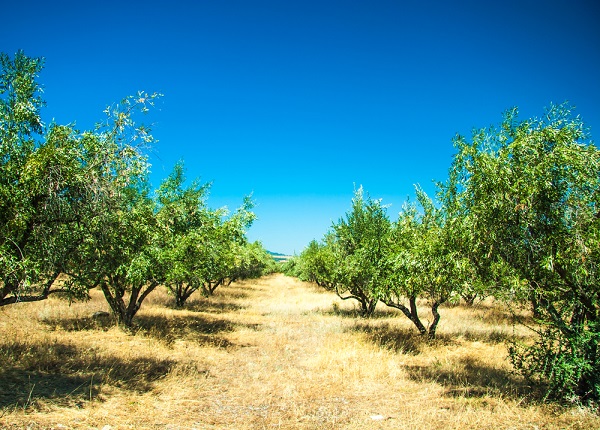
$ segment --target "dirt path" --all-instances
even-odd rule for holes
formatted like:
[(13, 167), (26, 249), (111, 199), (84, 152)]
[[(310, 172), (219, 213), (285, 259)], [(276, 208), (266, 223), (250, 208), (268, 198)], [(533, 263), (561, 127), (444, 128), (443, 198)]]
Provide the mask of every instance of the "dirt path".
[[(377, 407), (364, 402), (365, 396), (373, 400), (384, 393), (377, 393), (379, 384), (372, 385), (383, 362), (389, 377), (389, 355), (372, 344), (365, 344), (350, 331), (354, 324), (352, 319), (341, 319), (331, 311), (335, 296), (310, 285), (282, 275), (276, 275), (243, 286), (243, 292), (248, 295), (235, 302), (241, 309), (220, 316), (230, 319), (236, 329), (226, 335), (230, 348), (214, 350), (204, 358), (212, 362), (205, 382), (212, 395), (197, 405), (186, 404), (187, 414), (192, 407), (205, 425), (228, 426), (239, 428), (272, 428), (280, 425), (286, 428), (338, 428), (343, 423), (350, 428), (372, 428), (374, 421), (371, 417), (381, 415)], [(363, 366), (362, 354), (366, 354), (375, 361), (370, 366)], [(391, 427), (390, 416), (386, 416)]]

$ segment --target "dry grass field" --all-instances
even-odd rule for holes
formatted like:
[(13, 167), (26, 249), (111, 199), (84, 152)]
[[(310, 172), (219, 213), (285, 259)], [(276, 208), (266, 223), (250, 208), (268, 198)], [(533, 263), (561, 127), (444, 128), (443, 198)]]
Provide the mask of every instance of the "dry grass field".
[(374, 319), (366, 320), (354, 317), (352, 303), (340, 301), (335, 295), (283, 275), (274, 275), (255, 281), (238, 283), (219, 290), (209, 301), (196, 296), (185, 310), (174, 310), (170, 297), (162, 290), (149, 297), (136, 319), (136, 333), (125, 333), (108, 322), (91, 318), (93, 313), (108, 307), (97, 291), (90, 302), (69, 304), (56, 299), (0, 308), (0, 428), (59, 429), (213, 429), (465, 429), (585, 429), (600, 428), (600, 417), (591, 410), (545, 405), (538, 400), (542, 394), (530, 388), (510, 370), (504, 340), (509, 336), (528, 336), (527, 331), (513, 331), (510, 315), (492, 304), (468, 308), (459, 306), (443, 308), (438, 340), (430, 343), (418, 337), (406, 318), (382, 307)]

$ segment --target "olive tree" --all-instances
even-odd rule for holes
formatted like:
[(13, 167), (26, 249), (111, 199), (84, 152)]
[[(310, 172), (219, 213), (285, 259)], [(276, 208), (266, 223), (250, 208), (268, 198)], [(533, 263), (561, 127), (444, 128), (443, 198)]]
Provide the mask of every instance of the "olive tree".
[(222, 208), (214, 210), (209, 208), (206, 203), (209, 184), (202, 185), (196, 180), (186, 187), (183, 163), (179, 162), (156, 192), (159, 254), (158, 265), (162, 282), (173, 296), (177, 307), (182, 307), (192, 294), (199, 290), (205, 297), (211, 296), (221, 284), (227, 284), (240, 277), (246, 277), (253, 268), (250, 254), (246, 249), (245, 231), (253, 221), (252, 204), (250, 199), (245, 200), (243, 205), (232, 215), (228, 216), (226, 209)]
[(355, 300), (359, 303), (362, 316), (371, 317), (379, 300), (380, 285), (385, 282), (390, 269), (388, 256), (389, 252), (389, 236), (391, 232), (391, 223), (386, 212), (386, 208), (380, 201), (365, 197), (362, 188), (356, 190), (352, 202), (352, 209), (333, 226), (333, 242), (327, 245), (331, 247), (334, 256), (332, 269), (331, 282), (327, 284), (343, 300)]
[(458, 150), (452, 169), (460, 181), (457, 191), (464, 213), (472, 218), (472, 244), (479, 254), (487, 260), (487, 275), (494, 275), (510, 297), (531, 303), (538, 326), (534, 328), (537, 338), (533, 345), (512, 345), (511, 354), (514, 365), (528, 376), (541, 379), (549, 384), (549, 396), (585, 400), (598, 400), (600, 396), (600, 358), (598, 352), (598, 342), (600, 338), (600, 313), (598, 268), (600, 253), (600, 152), (590, 141), (583, 123), (567, 105), (552, 106), (540, 119), (519, 120), (516, 109), (507, 112), (500, 127), (475, 132), (470, 141), (459, 135), (454, 141)]
[(335, 272), (335, 255), (334, 251), (335, 247), (335, 235), (330, 232), (324, 238), (321, 242), (312, 240), (306, 248), (301, 253), (294, 265), (294, 275), (305, 281), (316, 283), (319, 286), (331, 290), (335, 290), (335, 282), (334, 278)]
[(92, 185), (91, 204), (83, 214), (83, 218), (77, 226), (77, 232), (80, 236), (77, 249), (67, 268), (67, 272), (73, 284), (86, 288), (100, 288), (118, 322), (126, 327), (131, 327), (133, 318), (140, 308), (142, 303), (161, 281), (159, 260), (160, 252), (155, 204), (150, 197), (148, 179), (148, 163), (142, 149), (153, 141), (148, 128), (136, 124), (133, 117), (136, 112), (146, 112), (159, 95), (138, 94), (106, 109), (107, 119), (93, 131), (84, 133), (81, 139), (86, 148), (86, 162), (89, 167), (89, 180)]
[(211, 235), (212, 241), (205, 251), (206, 255), (202, 288), (202, 292), (205, 297), (212, 295), (218, 286), (230, 284), (237, 279), (245, 279), (247, 274), (245, 271), (251, 268), (246, 264), (251, 264), (246, 235), (246, 231), (256, 219), (256, 215), (252, 211), (254, 204), (250, 196), (246, 196), (241, 204), (234, 213), (227, 217), (227, 210), (221, 210), (221, 222), (215, 225)]
[[(436, 206), (430, 197), (418, 186), (416, 192), (419, 206), (406, 203), (399, 215), (398, 220), (394, 225), (391, 237), (392, 244), (389, 255), (391, 269), (388, 278), (378, 291), (382, 301), (388, 306), (398, 309), (411, 320), (421, 335), (427, 335), (431, 338), (435, 337), (440, 318), (439, 307), (462, 289), (471, 275), (468, 262), (457, 249), (454, 242), (457, 231), (461, 229), (444, 205)], [(425, 299), (431, 308), (432, 320), (427, 328), (422, 321), (417, 305), (418, 299)]]
[(197, 180), (192, 182), (190, 186), (184, 188), (185, 178), (183, 162), (179, 162), (175, 166), (172, 173), (166, 178), (156, 192), (158, 235), (157, 240), (161, 249), (159, 261), (161, 272), (160, 278), (169, 291), (174, 296), (177, 307), (182, 307), (186, 301), (202, 284), (198, 269), (203, 262), (204, 256), (198, 252), (200, 247), (205, 247), (209, 240), (205, 232), (213, 225), (219, 222), (218, 214), (213, 213), (206, 207), (206, 196), (210, 184), (201, 185)]
[(233, 269), (227, 280), (227, 284), (240, 280), (261, 278), (264, 274), (273, 273), (276, 269), (276, 263), (271, 254), (269, 254), (260, 241), (248, 242), (241, 244), (234, 244), (234, 257), (235, 257)]
[(72, 298), (86, 296), (86, 289), (77, 288), (62, 275), (81, 238), (77, 233), (88, 209), (93, 203), (93, 184), (90, 179), (92, 168), (88, 162), (85, 140), (73, 127), (54, 124), (44, 125), (40, 116), (40, 110), (44, 103), (41, 97), (42, 90), (36, 79), (43, 67), (43, 58), (29, 58), (20, 50), (12, 59), (5, 54), (0, 54), (0, 305), (46, 299), (51, 293), (66, 293)]

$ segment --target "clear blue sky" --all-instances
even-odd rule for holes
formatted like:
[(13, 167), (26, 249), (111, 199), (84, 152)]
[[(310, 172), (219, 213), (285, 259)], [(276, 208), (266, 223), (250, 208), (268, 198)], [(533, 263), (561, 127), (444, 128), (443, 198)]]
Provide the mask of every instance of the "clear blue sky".
[(151, 118), (155, 122), (154, 135), (159, 139), (150, 156), (153, 184), (158, 185), (179, 158), (185, 160), (188, 176), (213, 182), (210, 205), (236, 207), (246, 194), (253, 192), (258, 220), (249, 232), (250, 240), (260, 239), (269, 250), (285, 253), (299, 253), (312, 238), (321, 238), (331, 224), (348, 210), (354, 187), (362, 184), (371, 196), (392, 204), (390, 215), (395, 216), (417, 182), (433, 193), (432, 180), (445, 180), (453, 151), (451, 140), (456, 133), (469, 134), (471, 129), (498, 123), (504, 110), (518, 105), (523, 118), (541, 115), (546, 105), (568, 101), (575, 106), (597, 140), (600, 133), (600, 3), (593, 0), (538, 1), (522, 0), (494, 1), (292, 1), (102, 1), (3, 1), (0, 19), (0, 51), (13, 55), (20, 48), (29, 56), (45, 56), (47, 65), (40, 79), (45, 88), (45, 121), (74, 122), (83, 130), (102, 119), (104, 107), (140, 90), (165, 94)]

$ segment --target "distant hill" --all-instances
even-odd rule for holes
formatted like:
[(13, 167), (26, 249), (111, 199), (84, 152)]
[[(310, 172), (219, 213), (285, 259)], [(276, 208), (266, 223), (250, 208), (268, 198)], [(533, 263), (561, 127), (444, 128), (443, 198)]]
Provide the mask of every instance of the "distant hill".
[(284, 254), (279, 253), (270, 251), (266, 251), (274, 258), (275, 261), (280, 262), (288, 261), (291, 257), (291, 256)]

